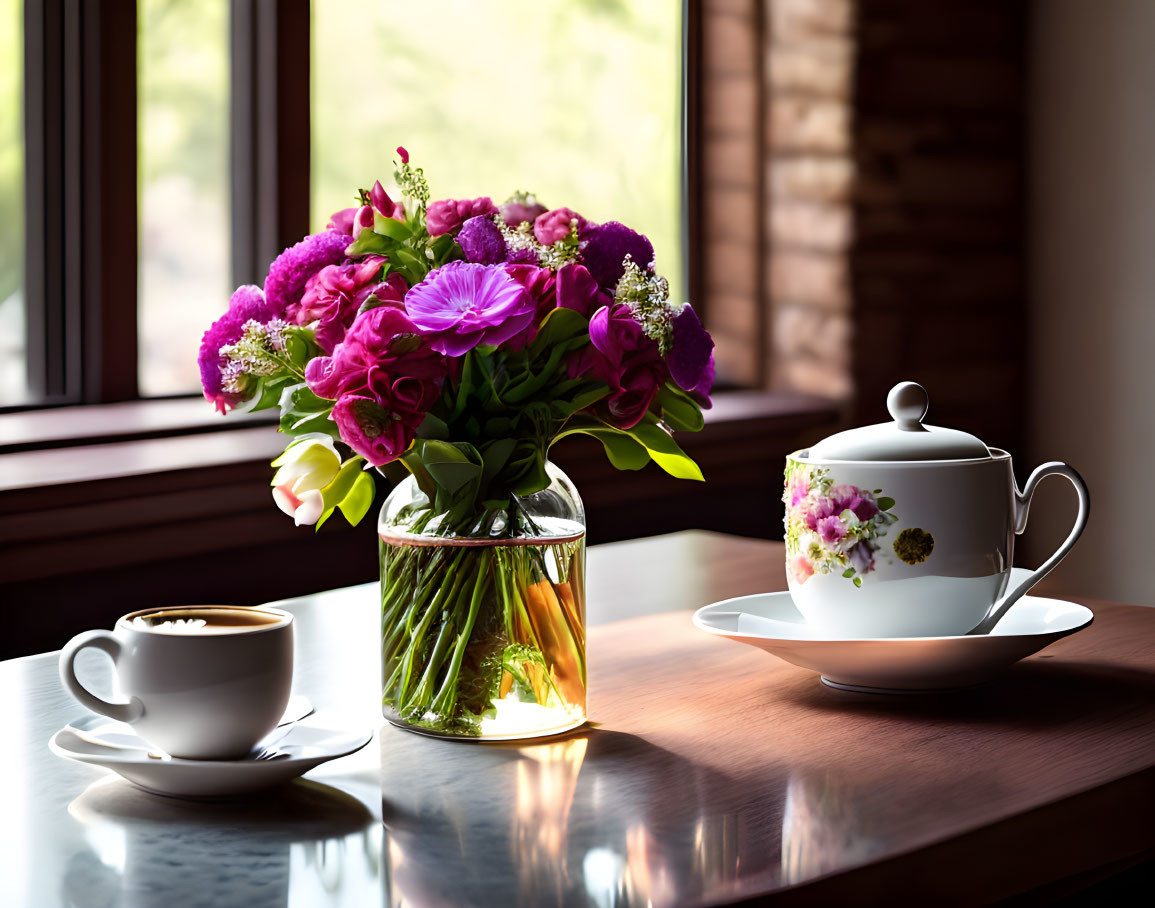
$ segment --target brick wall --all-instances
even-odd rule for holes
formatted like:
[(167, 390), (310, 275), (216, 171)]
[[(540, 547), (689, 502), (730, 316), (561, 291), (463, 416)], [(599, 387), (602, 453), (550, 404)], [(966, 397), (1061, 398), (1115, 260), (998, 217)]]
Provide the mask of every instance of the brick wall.
[(906, 377), (922, 382), (932, 394), (931, 422), (970, 430), (987, 442), (1015, 449), (1021, 444), (1025, 327), (1024, 199), (1026, 5), (1019, 0), (858, 0), (855, 25), (854, 110), (852, 141), (855, 172), (854, 209), (855, 240), (849, 259), (854, 328), (852, 352), (856, 423), (885, 419), (883, 400), (892, 382)]
[(1016, 448), (1020, 440), (1024, 321), (1023, 169), (1026, 7), (1022, 0), (702, 0), (703, 286), (722, 376), (742, 384), (818, 394), (848, 402), (847, 418), (858, 424), (883, 420), (886, 390), (907, 377), (924, 383), (932, 394), (931, 422), (969, 429), (992, 443)]

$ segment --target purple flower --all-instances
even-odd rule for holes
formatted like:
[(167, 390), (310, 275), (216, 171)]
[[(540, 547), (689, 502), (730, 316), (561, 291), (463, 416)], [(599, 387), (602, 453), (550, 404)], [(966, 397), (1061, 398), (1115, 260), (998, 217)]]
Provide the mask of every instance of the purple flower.
[(577, 228), (579, 232), (589, 223), (579, 214), (568, 208), (562, 207), (539, 215), (534, 222), (534, 234), (539, 243), (543, 245), (551, 245), (569, 235), (573, 221), (577, 221)]
[(847, 532), (846, 527), (842, 521), (838, 516), (830, 516), (818, 520), (816, 528), (819, 536), (823, 542), (828, 545), (833, 545), (837, 543), (845, 537)]
[(569, 377), (588, 376), (610, 386), (610, 395), (597, 404), (599, 415), (618, 428), (629, 429), (641, 421), (668, 374), (657, 343), (648, 337), (625, 305), (616, 304), (604, 307), (595, 312), (590, 323), (591, 346), (584, 348), (571, 358), (568, 367)]
[(704, 400), (704, 406), (710, 407), (709, 396), (714, 377), (713, 341), (688, 303), (672, 322), (672, 346), (667, 357), (667, 362), (671, 377), (678, 386), (700, 400)]
[(488, 265), (504, 263), (507, 258), (507, 244), (500, 231), (490, 217), (472, 217), (464, 223), (457, 238), (457, 242), (465, 253), (466, 261)]
[(840, 514), (846, 510), (851, 510), (860, 521), (866, 522), (878, 514), (879, 509), (877, 504), (870, 493), (851, 485), (841, 484), (832, 487), (829, 492), (833, 513)]
[(611, 221), (600, 225), (588, 227), (583, 235), (582, 259), (589, 271), (604, 289), (613, 292), (624, 270), (623, 262), (627, 254), (631, 256), (633, 262), (645, 271), (651, 268), (654, 258), (653, 246), (646, 237), (618, 222)]
[(612, 298), (600, 290), (599, 286), (584, 266), (571, 262), (557, 271), (557, 306), (572, 309), (589, 318), (599, 309), (612, 303)]
[(506, 260), (507, 264), (516, 265), (529, 265), (536, 266), (540, 265), (540, 258), (538, 254), (534, 249), (528, 247), (524, 247), (519, 249), (510, 248), (507, 253)]
[(221, 347), (233, 344), (242, 336), (244, 324), (250, 320), (266, 323), (276, 314), (270, 306), (261, 288), (254, 285), (243, 285), (237, 289), (231, 297), (228, 310), (204, 334), (198, 356), (198, 360), (205, 397), (214, 403), (218, 411), (223, 413), (242, 402), (242, 398), (223, 389), (221, 370), (224, 363), (219, 351)]
[(411, 320), (425, 333), (433, 336), (432, 349), (450, 356), (460, 356), (480, 344), (501, 344), (520, 332), (532, 322), (535, 312), (534, 300), (521, 284), (511, 278), (503, 268), (463, 262), (451, 262), (430, 272), (425, 280), (411, 288), (406, 297), (406, 309)]
[(874, 569), (873, 546), (868, 542), (864, 540), (852, 547), (846, 554), (847, 559), (860, 575), (868, 573)]
[(426, 228), (431, 238), (453, 232), (460, 228), (465, 221), (474, 217), (488, 217), (498, 213), (496, 207), (488, 196), (469, 200), (444, 200), (433, 202), (428, 206), (426, 214)]
[(505, 224), (510, 227), (516, 227), (526, 221), (532, 222), (540, 215), (546, 213), (548, 209), (539, 203), (529, 204), (519, 200), (520, 196), (501, 204), (500, 212)]
[(299, 303), (309, 278), (326, 266), (341, 263), (345, 258), (345, 250), (349, 243), (349, 237), (339, 232), (327, 230), (307, 236), (301, 241), (283, 251), (271, 265), (264, 286), (264, 293), (271, 311), (277, 316), (285, 313), (289, 306)]
[(390, 274), (383, 283), (377, 280), (385, 259), (380, 256), (368, 256), (361, 262), (327, 266), (310, 278), (299, 306), (290, 308), (285, 319), (303, 325), (316, 321), (315, 338), (322, 350), (329, 354), (341, 342), (360, 308), (371, 296), (403, 309), (403, 299), (408, 286), (399, 274)]

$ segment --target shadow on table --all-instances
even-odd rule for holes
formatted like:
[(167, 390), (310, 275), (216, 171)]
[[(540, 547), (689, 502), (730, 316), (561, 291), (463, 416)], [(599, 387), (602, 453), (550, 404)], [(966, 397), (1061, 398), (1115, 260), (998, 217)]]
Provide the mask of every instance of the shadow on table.
[(477, 746), (431, 739), (389, 728), (382, 733), (382, 787), (388, 868), (385, 903), (432, 905), (638, 905), (698, 901), (703, 894), (732, 891), (740, 874), (779, 873), (785, 778), (761, 799), (726, 775), (629, 734), (595, 728), (545, 743)]
[(378, 888), (380, 829), (366, 805), (339, 789), (303, 779), (239, 801), (187, 801), (151, 795), (117, 779), (101, 779), (70, 803), (68, 813), (83, 826), (85, 847), (70, 856), (63, 878), (64, 903), (75, 906), (148, 905), (278, 908), (289, 903), (290, 892), (317, 890), (332, 893), (353, 882), (350, 877), (374, 877), (356, 888), (370, 892)]
[(971, 688), (927, 694), (868, 694), (829, 689), (814, 676), (787, 688), (778, 687), (766, 695), (786, 699), (818, 710), (861, 715), (904, 717), (922, 719), (950, 719), (979, 724), (1010, 724), (1025, 728), (1043, 728), (1077, 724), (1093, 717), (1098, 722), (1120, 714), (1155, 712), (1155, 672), (1090, 663), (1057, 661), (1044, 657), (1021, 662), (993, 680)]

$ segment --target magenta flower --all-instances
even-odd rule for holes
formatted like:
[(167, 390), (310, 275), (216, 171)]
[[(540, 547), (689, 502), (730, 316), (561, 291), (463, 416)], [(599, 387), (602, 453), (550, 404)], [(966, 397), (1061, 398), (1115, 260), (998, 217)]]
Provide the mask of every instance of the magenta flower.
[(713, 340), (690, 305), (686, 304), (678, 315), (673, 319), (672, 332), (672, 346), (666, 358), (671, 377), (678, 386), (692, 395), (707, 409), (710, 405), (709, 395), (714, 381)]
[(431, 271), (423, 281), (409, 290), (405, 303), (409, 317), (422, 332), (433, 337), (432, 349), (450, 356), (459, 356), (481, 344), (499, 345), (518, 334), (532, 322), (535, 312), (534, 301), (524, 287), (508, 275), (503, 268), (456, 261)]
[(358, 209), (354, 207), (350, 207), (337, 212), (331, 215), (330, 220), (326, 227), (327, 230), (352, 237), (354, 232), (353, 228)]
[(551, 245), (569, 235), (572, 226), (572, 222), (576, 220), (579, 233), (589, 223), (579, 214), (568, 208), (562, 207), (539, 215), (534, 222), (534, 234), (539, 243), (543, 245)]
[(786, 493), (790, 509), (796, 508), (804, 502), (810, 491), (810, 477), (808, 472), (804, 470), (794, 470), (791, 474), (787, 484)]
[(426, 228), (431, 238), (458, 230), (471, 217), (489, 217), (497, 213), (497, 208), (488, 196), (469, 200), (444, 200), (433, 202), (428, 206), (426, 214)]
[(448, 368), (444, 358), (438, 355), (402, 311), (389, 307), (378, 307), (359, 314), (331, 356), (316, 357), (306, 365), (306, 381), (314, 394), (336, 402), (333, 417), (345, 442), (376, 466), (398, 457), (408, 447), (427, 412), (437, 400)]
[(408, 164), (410, 159), (409, 154), (405, 148), (401, 146), (396, 147), (396, 152), (399, 156), (403, 164)]
[(613, 425), (625, 429), (632, 428), (644, 417), (660, 387), (669, 376), (657, 344), (645, 334), (626, 306), (616, 304), (597, 310), (590, 322), (591, 346), (585, 348), (570, 360), (569, 371), (571, 377), (586, 375), (610, 386), (610, 395), (597, 404), (598, 414)]
[(490, 217), (472, 217), (464, 223), (457, 237), (457, 242), (464, 252), (467, 261), (487, 265), (505, 263), (507, 256), (507, 244), (501, 232)]
[(650, 270), (654, 260), (653, 246), (646, 237), (618, 222), (608, 222), (600, 225), (587, 227), (583, 234), (582, 260), (601, 287), (612, 293), (624, 270), (624, 259), (627, 254), (631, 256), (632, 261), (644, 271)]
[(254, 285), (243, 285), (237, 289), (231, 297), (228, 310), (204, 334), (198, 356), (198, 360), (205, 397), (214, 403), (217, 410), (222, 413), (242, 402), (242, 398), (223, 389), (221, 372), (224, 362), (219, 352), (221, 347), (233, 344), (242, 336), (244, 324), (250, 320), (266, 323), (276, 314), (268, 302), (261, 288)]
[(399, 204), (393, 201), (378, 179), (370, 191), (370, 199), (374, 209), (384, 217), (389, 218), (395, 217), (399, 208)]
[(831, 516), (820, 519), (817, 523), (817, 532), (824, 544), (833, 545), (837, 543), (845, 537), (847, 532), (846, 526), (838, 516)]
[(403, 309), (403, 300), (408, 287), (401, 275), (391, 274), (383, 281), (377, 280), (385, 260), (382, 256), (368, 256), (362, 262), (328, 266), (310, 278), (300, 304), (286, 313), (286, 319), (301, 325), (316, 321), (315, 338), (318, 344), (328, 354), (341, 342), (361, 307), (372, 295), (381, 301)]
[(345, 248), (349, 245), (349, 237), (337, 231), (326, 230), (316, 234), (307, 236), (301, 241), (283, 251), (271, 265), (264, 286), (264, 293), (273, 315), (283, 315), (290, 306), (299, 303), (308, 280), (324, 267), (345, 261)]
[(841, 484), (832, 487), (829, 491), (830, 506), (835, 514), (840, 514), (846, 510), (851, 510), (859, 520), (865, 522), (878, 514), (879, 508), (871, 493), (851, 485)]
[(524, 198), (523, 195), (502, 204), (500, 208), (500, 214), (505, 224), (510, 227), (516, 227), (527, 221), (532, 222), (539, 216), (546, 213), (548, 209), (539, 203), (527, 204), (523, 201), (518, 201), (517, 198)]
[(412, 442), (425, 415), (405, 411), (396, 411), (388, 409), (372, 398), (349, 395), (338, 400), (333, 409), (332, 417), (339, 430), (342, 440), (374, 466), (380, 466), (394, 460), (405, 452)]

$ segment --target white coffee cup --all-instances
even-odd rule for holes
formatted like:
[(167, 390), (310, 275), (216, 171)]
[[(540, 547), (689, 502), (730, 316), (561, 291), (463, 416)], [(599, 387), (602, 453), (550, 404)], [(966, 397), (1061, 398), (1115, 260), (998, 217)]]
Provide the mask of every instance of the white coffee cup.
[[(190, 759), (234, 759), (248, 754), (254, 745), (277, 726), (289, 700), (292, 682), (294, 642), (292, 614), (271, 607), (211, 606), (142, 609), (119, 618), (114, 631), (94, 630), (76, 635), (62, 650), (59, 662), (61, 680), (70, 693), (86, 708), (131, 725), (143, 739), (171, 756)], [(118, 690), (126, 701), (114, 703), (95, 696), (80, 683), (75, 674), (75, 658), (85, 646), (102, 650), (113, 659)]]

